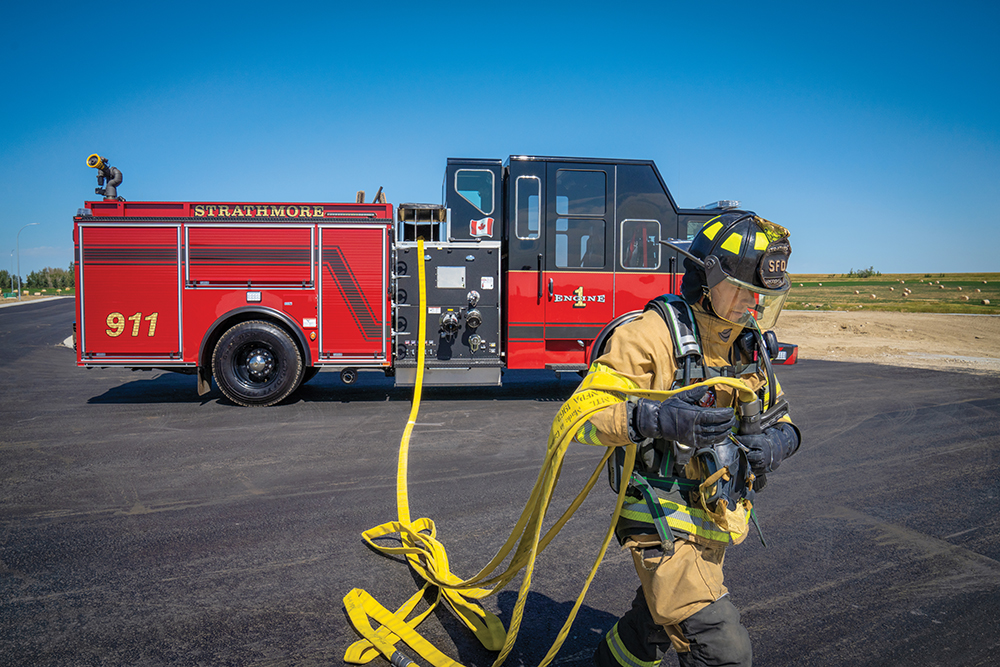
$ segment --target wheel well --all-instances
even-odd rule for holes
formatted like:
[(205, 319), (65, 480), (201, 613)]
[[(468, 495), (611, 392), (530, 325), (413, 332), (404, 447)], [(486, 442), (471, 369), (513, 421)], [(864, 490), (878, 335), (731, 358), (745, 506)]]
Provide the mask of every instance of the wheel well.
[(267, 321), (280, 327), (289, 333), (299, 349), (303, 362), (304, 367), (312, 366), (311, 353), (304, 334), (298, 325), (286, 314), (268, 308), (247, 307), (231, 311), (220, 317), (212, 324), (202, 341), (198, 357), (198, 365), (211, 374), (211, 362), (214, 349), (222, 335), (230, 328), (240, 323), (253, 320)]

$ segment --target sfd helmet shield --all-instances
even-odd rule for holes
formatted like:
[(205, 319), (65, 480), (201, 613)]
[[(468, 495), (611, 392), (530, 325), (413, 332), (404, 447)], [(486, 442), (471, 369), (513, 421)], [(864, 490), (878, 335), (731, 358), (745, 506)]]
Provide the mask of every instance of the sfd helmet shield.
[(788, 289), (787, 264), (791, 249), (787, 240), (771, 242), (760, 259), (757, 270), (762, 285), (767, 289)]

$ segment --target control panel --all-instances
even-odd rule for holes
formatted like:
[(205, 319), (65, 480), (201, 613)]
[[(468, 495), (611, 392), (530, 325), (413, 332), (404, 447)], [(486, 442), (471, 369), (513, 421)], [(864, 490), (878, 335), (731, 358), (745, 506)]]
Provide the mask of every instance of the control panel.
[(501, 303), (500, 286), (500, 244), (496, 242), (441, 242), (424, 244), (424, 267), (426, 279), (426, 304), (420, 304), (419, 259), (416, 243), (399, 243), (396, 248), (394, 286), (394, 336), (397, 385), (411, 385), (415, 382), (420, 309), (424, 309), (426, 320), (425, 361), (424, 384), (433, 385), (499, 384), (502, 362), (500, 349)]

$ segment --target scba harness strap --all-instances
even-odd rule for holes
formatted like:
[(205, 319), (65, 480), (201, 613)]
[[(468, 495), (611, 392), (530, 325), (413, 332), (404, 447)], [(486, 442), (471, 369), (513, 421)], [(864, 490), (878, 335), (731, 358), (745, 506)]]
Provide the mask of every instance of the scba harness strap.
[(736, 364), (720, 368), (709, 367), (704, 364), (700, 341), (694, 316), (689, 305), (682, 297), (672, 294), (665, 294), (650, 300), (643, 311), (653, 310), (661, 316), (670, 331), (677, 364), (674, 381), (676, 386), (688, 386), (693, 380), (706, 379), (714, 377), (736, 377), (757, 373), (758, 365), (752, 362), (745, 365)]

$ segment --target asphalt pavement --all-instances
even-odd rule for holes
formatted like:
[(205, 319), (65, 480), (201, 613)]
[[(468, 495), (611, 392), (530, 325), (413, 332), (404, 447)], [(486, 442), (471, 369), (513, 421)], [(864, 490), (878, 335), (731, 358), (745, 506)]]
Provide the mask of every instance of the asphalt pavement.
[[(322, 372), (285, 403), (265, 409), (236, 408), (215, 391), (199, 398), (193, 377), (158, 371), (79, 369), (62, 341), (72, 332), (73, 300), (63, 299), (0, 309), (0, 665), (339, 665), (354, 635), (341, 599), (356, 586), (394, 608), (418, 589), (406, 564), (365, 547), (360, 532), (395, 518), (395, 474), (398, 443), (410, 409), (411, 392), (376, 374), (363, 374), (354, 386), (341, 385), (337, 373)], [(757, 665), (994, 665), (1000, 642), (1000, 520), (1000, 377), (809, 360), (777, 371), (805, 440), (801, 451), (773, 474), (757, 505), (768, 547), (752, 536), (727, 554), (726, 583), (752, 637)], [(580, 378), (540, 372), (508, 372), (503, 388), (427, 389), (411, 445), (409, 478), (412, 515), (434, 518), (455, 572), (466, 577), (478, 571), (501, 545), (521, 510), (540, 465), (551, 420)], [(581, 588), (609, 519), (614, 497), (602, 481), (550, 548), (539, 557), (519, 639), (506, 665), (536, 665), (546, 653)], [(602, 636), (629, 606), (637, 581), (628, 556), (611, 548), (555, 665), (586, 665)], [(443, 605), (419, 629), (444, 652), (466, 665), (490, 665), (493, 659)], [(569, 451), (553, 511), (563, 508), (592, 471), (601, 452), (581, 445)], [(509, 624), (520, 578), (485, 604)]]

